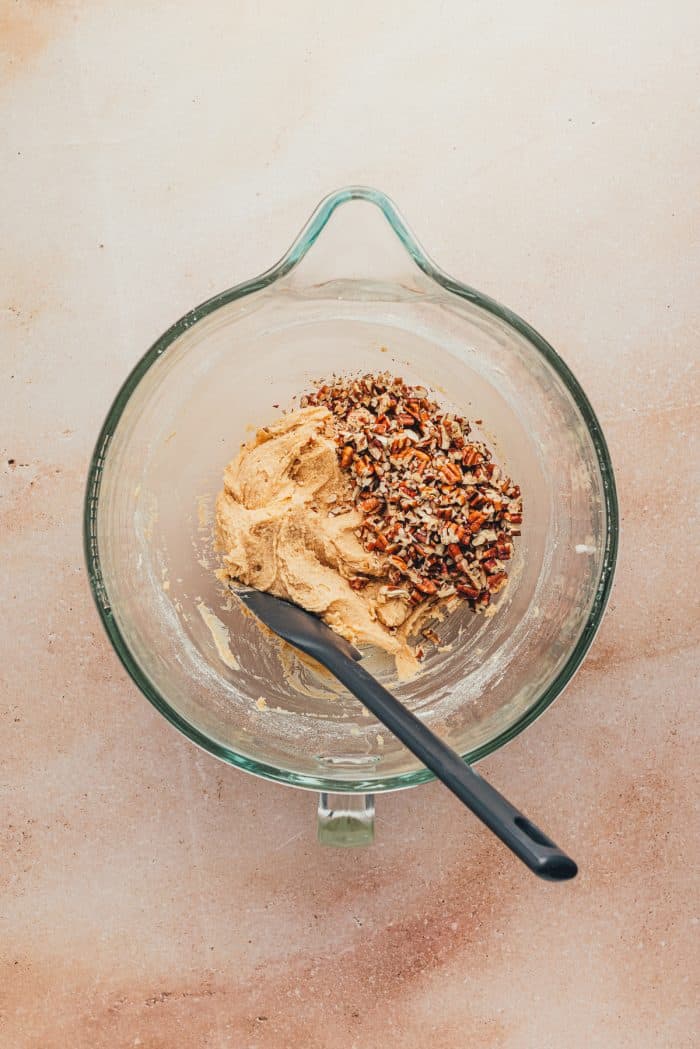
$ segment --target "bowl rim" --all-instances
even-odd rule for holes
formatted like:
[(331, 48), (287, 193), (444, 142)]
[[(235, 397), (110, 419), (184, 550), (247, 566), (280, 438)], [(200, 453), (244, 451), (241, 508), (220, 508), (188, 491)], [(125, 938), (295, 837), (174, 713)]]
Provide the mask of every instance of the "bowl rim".
[(599, 466), (606, 517), (605, 545), (596, 593), (585, 624), (569, 656), (555, 678), (519, 718), (491, 740), (462, 755), (470, 765), (501, 748), (537, 719), (564, 690), (582, 663), (600, 625), (612, 585), (618, 549), (619, 513), (613, 468), (607, 444), (595, 412), (577, 379), (551, 345), (527, 322), (495, 300), (445, 273), (426, 253), (390, 198), (380, 191), (366, 186), (348, 186), (329, 194), (319, 204), (287, 252), (271, 268), (208, 299), (176, 320), (152, 345), (132, 369), (114, 399), (99, 434), (89, 466), (84, 503), (83, 530), (84, 550), (91, 590), (106, 633), (125, 669), (143, 694), (164, 717), (197, 746), (229, 764), (260, 777), (302, 788), (333, 793), (375, 793), (412, 787), (436, 778), (427, 769), (379, 778), (359, 780), (339, 780), (301, 774), (249, 758), (210, 738), (176, 711), (154, 685), (133, 656), (113, 614), (101, 571), (97, 530), (97, 510), (102, 476), (110, 443), (128, 401), (149, 369), (181, 334), (223, 306), (258, 291), (286, 276), (309, 251), (337, 207), (351, 200), (364, 200), (378, 207), (416, 265), (428, 278), (459, 298), (466, 299), (512, 327), (536, 349), (563, 382), (581, 414), (592, 441)]

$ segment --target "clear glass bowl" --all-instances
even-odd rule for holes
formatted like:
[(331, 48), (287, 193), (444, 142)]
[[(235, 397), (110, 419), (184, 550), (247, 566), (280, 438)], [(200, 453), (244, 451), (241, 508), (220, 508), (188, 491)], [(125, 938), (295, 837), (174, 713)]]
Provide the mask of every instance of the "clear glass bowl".
[(418, 678), (398, 684), (389, 661), (369, 652), (367, 666), (471, 763), (495, 750), (528, 726), (566, 686), (592, 642), (610, 591), (617, 547), (618, 517), (613, 473), (603, 434), (586, 396), (568, 368), (542, 336), (509, 310), (445, 274), (429, 259), (385, 194), (354, 186), (326, 197), (283, 258), (262, 275), (211, 298), (178, 321), (146, 353), (123, 385), (106, 419), (91, 463), (85, 507), (85, 538), (90, 580), (103, 622), (122, 662), (147, 698), (193, 742), (235, 766), (273, 780), (324, 792), (322, 837), (342, 842), (371, 834), (370, 801), (332, 798), (328, 794), (362, 795), (417, 785), (432, 776), (325, 673), (267, 635), (229, 599), (213, 574), (218, 563), (212, 542), (212, 508), (225, 465), (252, 429), (269, 422), (315, 379), (337, 372), (391, 370), (411, 382), (427, 385), (471, 420), (483, 420), (480, 433), (524, 492), (524, 522), (509, 584), (492, 619), (463, 608), (440, 627), (446, 650), (430, 652)]

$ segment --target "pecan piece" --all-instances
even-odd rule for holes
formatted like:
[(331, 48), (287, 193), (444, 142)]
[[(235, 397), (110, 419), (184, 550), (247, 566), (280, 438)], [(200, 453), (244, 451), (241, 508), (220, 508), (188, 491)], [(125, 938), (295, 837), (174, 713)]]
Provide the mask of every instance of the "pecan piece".
[(430, 596), (437, 592), (437, 587), (434, 581), (424, 578), (415, 581), (415, 586), (422, 594)]
[(402, 572), (408, 572), (408, 565), (404, 559), (396, 555), (392, 555), (388, 557), (391, 564)]
[(361, 501), (359, 505), (363, 513), (369, 514), (378, 509), (381, 505), (381, 500), (374, 496), (368, 498)]

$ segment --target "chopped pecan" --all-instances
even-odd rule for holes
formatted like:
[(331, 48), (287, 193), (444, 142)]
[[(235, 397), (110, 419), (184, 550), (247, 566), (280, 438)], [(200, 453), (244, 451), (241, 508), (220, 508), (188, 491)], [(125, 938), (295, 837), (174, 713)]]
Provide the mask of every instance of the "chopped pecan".
[[(346, 470), (353, 485), (353, 502), (365, 517), (356, 532), (366, 551), (378, 554), (379, 563), (385, 563), (384, 577), (416, 605), (457, 593), (476, 607), (485, 605), (507, 579), (502, 564), (512, 556), (512, 536), (519, 535), (522, 512), (520, 488), (502, 473), (485, 444), (471, 435), (468, 421), (439, 407), (422, 387), (409, 387), (403, 380), (384, 373), (349, 379), (341, 377), (317, 387), (301, 404), (326, 406), (333, 416), (332, 430), (341, 467)], [(350, 507), (343, 509), (332, 507), (329, 513), (346, 512)]]
[(420, 592), (425, 595), (434, 595), (437, 591), (437, 586), (433, 581), (425, 578), (416, 580), (415, 585)]
[(405, 560), (397, 555), (392, 555), (388, 558), (391, 564), (402, 572), (408, 572), (408, 566)]
[(370, 514), (381, 506), (381, 500), (374, 496), (370, 496), (360, 502), (359, 506), (363, 513)]
[(487, 581), (487, 585), (490, 592), (495, 592), (501, 589), (507, 581), (507, 576), (505, 572), (501, 572), (490, 575)]

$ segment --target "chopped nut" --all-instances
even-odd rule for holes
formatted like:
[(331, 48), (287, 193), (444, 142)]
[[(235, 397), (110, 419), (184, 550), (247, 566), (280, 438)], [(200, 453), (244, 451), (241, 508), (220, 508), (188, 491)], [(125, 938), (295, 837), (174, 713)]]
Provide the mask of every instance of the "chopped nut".
[(397, 568), (403, 572), (408, 572), (408, 565), (404, 559), (395, 555), (389, 556), (389, 561)]
[(373, 496), (361, 501), (359, 505), (363, 513), (370, 514), (381, 506), (381, 500)]
[(487, 581), (487, 585), (490, 592), (494, 593), (501, 589), (507, 582), (507, 576), (505, 572), (501, 572), (490, 575)]
[[(440, 408), (423, 387), (409, 387), (403, 380), (384, 373), (349, 379), (341, 377), (320, 386), (301, 403), (326, 406), (332, 414), (340, 464), (354, 484), (353, 502), (363, 517), (357, 533), (366, 552), (376, 552), (378, 563), (386, 565), (384, 577), (392, 585), (379, 591), (387, 601), (392, 595), (417, 605), (456, 596), (467, 599), (473, 607), (485, 607), (508, 580), (503, 564), (512, 557), (512, 536), (521, 534), (522, 506), (520, 490), (492, 460), (491, 453), (481, 441), (470, 436), (469, 422)], [(348, 513), (353, 505), (343, 504), (330, 508), (329, 514)], [(367, 585), (367, 578), (358, 576), (349, 582), (357, 590)]]
[(461, 583), (457, 583), (456, 588), (457, 592), (468, 598), (475, 599), (479, 596), (479, 591), (474, 588)]
[(379, 594), (389, 599), (409, 596), (408, 590), (404, 588), (395, 586), (385, 585), (380, 587)]
[(426, 579), (420, 579), (416, 581), (416, 588), (424, 595), (434, 595), (437, 591), (437, 586), (432, 580)]

